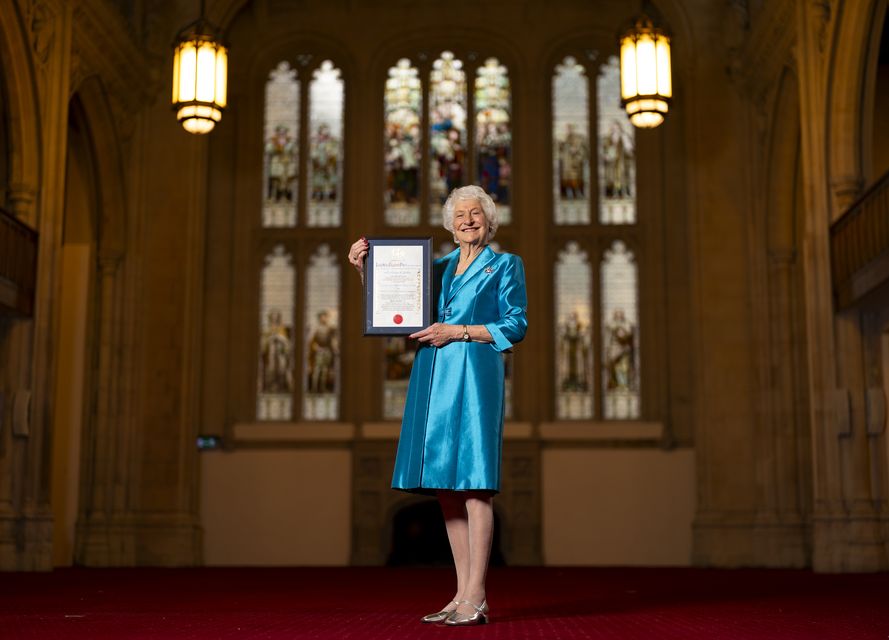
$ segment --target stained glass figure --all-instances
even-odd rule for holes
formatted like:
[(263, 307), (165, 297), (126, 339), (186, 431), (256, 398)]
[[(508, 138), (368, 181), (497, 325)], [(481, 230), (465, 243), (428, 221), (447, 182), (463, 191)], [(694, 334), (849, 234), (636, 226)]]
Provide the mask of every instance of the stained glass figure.
[(510, 195), (511, 171), (511, 95), (509, 79), (506, 67), (500, 64), (496, 58), (489, 58), (477, 71), (475, 82), (476, 152), (476, 164), (478, 176), (478, 183), (496, 201), (501, 225), (511, 221)]
[(264, 177), (262, 217), (263, 227), (291, 227), (296, 225), (297, 213), (297, 186), (299, 135), (299, 84), (296, 70), (291, 68), (288, 62), (282, 60), (270, 74), (265, 89), (264, 142)]
[(385, 367), (383, 409), (383, 418), (388, 419), (401, 419), (406, 399), (408, 384), (417, 346), (416, 341), (399, 336), (387, 338), (385, 344)]
[(313, 420), (334, 420), (338, 419), (339, 373), (340, 356), (339, 336), (340, 268), (336, 257), (327, 244), (321, 244), (310, 258), (306, 273), (304, 320), (305, 332), (303, 399), (303, 418)]
[(635, 129), (629, 121), (620, 103), (620, 66), (617, 56), (611, 56), (601, 68), (597, 84), (599, 148), (598, 152), (599, 192), (599, 221), (604, 224), (632, 224), (636, 222), (636, 174), (635, 151)]
[(440, 218), (440, 207), (452, 189), (465, 185), (467, 133), (467, 105), (466, 80), (462, 62), (454, 57), (453, 53), (446, 51), (434, 62), (430, 77), (429, 102), (430, 136), (430, 175), (429, 179), (430, 207), (430, 222), (437, 225)]
[(637, 266), (632, 253), (622, 241), (615, 241), (603, 257), (601, 265), (601, 289), (602, 293), (601, 312), (602, 334), (602, 366), (603, 410), (605, 419), (634, 419), (640, 417)]
[(295, 272), (290, 254), (280, 244), (266, 257), (260, 280), (260, 330), (259, 363), (257, 381), (257, 420), (290, 420), (292, 416), (292, 402), (294, 387), (294, 351), (293, 334), (295, 287)]
[(592, 369), (592, 270), (586, 253), (574, 242), (569, 242), (559, 254), (555, 273), (556, 305), (556, 414), (559, 419), (589, 419), (593, 417), (593, 407), (594, 383)]
[(341, 220), (344, 86), (340, 71), (327, 59), (314, 73), (310, 87), (309, 124), (309, 161), (307, 186), (308, 192), (307, 225), (319, 227), (339, 226)]
[(556, 224), (586, 224), (590, 222), (590, 150), (589, 127), (589, 92), (588, 77), (583, 66), (573, 57), (567, 57), (555, 69), (552, 88), (553, 128), (554, 212)]
[(393, 226), (410, 226), (419, 224), (420, 219), (419, 196), (420, 192), (421, 132), (421, 82), (416, 68), (406, 59), (401, 59), (389, 72), (384, 95), (385, 127), (385, 152), (384, 157), (385, 175), (384, 216), (386, 224)]

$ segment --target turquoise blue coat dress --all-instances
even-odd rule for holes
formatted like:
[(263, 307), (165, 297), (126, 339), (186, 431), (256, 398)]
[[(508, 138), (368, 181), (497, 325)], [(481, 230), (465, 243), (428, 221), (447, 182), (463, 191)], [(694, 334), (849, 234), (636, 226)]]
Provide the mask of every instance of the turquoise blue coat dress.
[(433, 297), (437, 300), (435, 321), (451, 324), (485, 325), (493, 339), (493, 343), (455, 341), (438, 348), (427, 344), (419, 347), (412, 367), (392, 481), (392, 488), (413, 492), (433, 494), (436, 489), (499, 491), (504, 407), (504, 366), (502, 353), (523, 339), (527, 328), (527, 301), (523, 263), (518, 256), (507, 253), (498, 254), (487, 246), (461, 275), (455, 276), (459, 249), (433, 262)]

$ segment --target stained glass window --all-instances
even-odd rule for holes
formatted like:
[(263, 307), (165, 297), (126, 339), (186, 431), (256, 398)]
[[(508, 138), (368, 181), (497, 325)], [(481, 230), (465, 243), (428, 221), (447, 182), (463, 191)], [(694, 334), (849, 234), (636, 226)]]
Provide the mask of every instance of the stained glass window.
[(389, 70), (384, 92), (384, 220), (388, 226), (416, 226), (424, 218), (433, 226), (440, 226), (441, 206), (453, 189), (471, 183), (479, 183), (498, 204), (501, 225), (512, 222), (511, 188), (512, 184), (512, 97), (508, 69), (496, 58), (488, 58), (479, 66), (465, 67), (463, 61), (451, 51), (445, 51), (434, 61), (416, 66), (408, 59), (401, 59)]
[(478, 178), (478, 184), (490, 194), (497, 204), (500, 223), (505, 224), (511, 220), (510, 199), (511, 169), (511, 98), (510, 85), (506, 67), (500, 64), (496, 58), (489, 58), (476, 72), (474, 102), (476, 124), (476, 167)]
[[(554, 267), (556, 284), (556, 417), (560, 419), (637, 419), (641, 416), (639, 340), (640, 312), (638, 266), (628, 244), (638, 241), (635, 132), (620, 104), (620, 66), (617, 56), (606, 56), (596, 70), (596, 84), (591, 86), (588, 67), (569, 55), (555, 68), (552, 81), (553, 127), (554, 219), (557, 224), (577, 225), (571, 232), (578, 242), (565, 244)], [(580, 245), (608, 248), (601, 257), (590, 260)], [(595, 103), (591, 103), (590, 92), (595, 89)]]
[(559, 419), (588, 419), (593, 417), (593, 396), (594, 384), (592, 366), (593, 361), (592, 346), (592, 272), (587, 253), (574, 242), (569, 242), (559, 254), (555, 271), (555, 309), (557, 342), (556, 355), (556, 414)]
[(553, 80), (553, 135), (554, 211), (556, 224), (585, 224), (590, 222), (590, 162), (588, 77), (584, 68), (574, 57), (567, 57), (555, 69)]
[(294, 330), (295, 272), (292, 262), (292, 258), (282, 246), (278, 245), (265, 259), (260, 281), (260, 311), (259, 315), (260, 331), (259, 360), (257, 383), (257, 419), (262, 420), (288, 420), (292, 418), (292, 402), (294, 387)]
[(283, 60), (270, 71), (264, 87), (262, 225), (258, 246), (275, 247), (263, 260), (259, 278), (259, 343), (256, 407), (257, 420), (339, 420), (340, 378), (340, 260), (331, 247), (340, 246), (342, 231), (344, 128), (344, 82), (335, 63), (306, 53), (296, 54), (297, 66)]
[(307, 182), (308, 196), (307, 226), (339, 226), (341, 220), (342, 186), (343, 126), (344, 89), (339, 69), (335, 68), (332, 62), (327, 59), (314, 73), (310, 87), (309, 126), (309, 158)]
[(300, 88), (296, 72), (286, 61), (281, 63), (270, 73), (265, 90), (263, 202), (262, 213), (263, 227), (291, 227), (296, 225), (297, 213), (297, 200), (299, 132), (299, 96)]
[(389, 72), (385, 88), (384, 104), (385, 118), (385, 155), (384, 159), (385, 173), (385, 223), (394, 226), (409, 226), (419, 224), (420, 218), (419, 198), (420, 194), (421, 130), (421, 83), (417, 70), (408, 59), (401, 59)]
[(636, 174), (634, 129), (620, 104), (620, 66), (617, 56), (611, 56), (601, 68), (597, 85), (598, 127), (599, 219), (602, 224), (632, 224), (636, 222)]
[(603, 257), (601, 265), (601, 278), (602, 370), (603, 410), (605, 419), (637, 419), (640, 414), (639, 381), (638, 302), (637, 267), (633, 254), (622, 241), (615, 241)]
[(339, 330), (340, 266), (327, 244), (321, 244), (311, 257), (306, 272), (304, 318), (305, 336), (303, 390), (303, 417), (307, 419), (324, 420), (338, 419), (339, 371), (340, 361)]
[(430, 76), (429, 99), (430, 141), (430, 173), (429, 184), (431, 224), (438, 224), (440, 219), (440, 209), (451, 189), (465, 185), (467, 133), (467, 100), (465, 72), (461, 61), (455, 58), (452, 52), (446, 51), (434, 62)]

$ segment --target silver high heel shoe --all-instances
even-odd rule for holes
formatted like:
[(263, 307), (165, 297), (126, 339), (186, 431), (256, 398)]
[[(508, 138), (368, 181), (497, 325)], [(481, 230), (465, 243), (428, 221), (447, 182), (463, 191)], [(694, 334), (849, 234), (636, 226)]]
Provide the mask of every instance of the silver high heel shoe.
[(459, 613), (455, 610), (443, 620), (445, 625), (454, 626), (466, 626), (484, 624), (488, 622), (488, 613), (489, 609), (486, 600), (479, 606), (467, 600), (463, 600), (458, 604), (468, 604), (476, 610), (472, 615), (468, 616)]
[[(444, 621), (454, 610), (444, 609), (436, 613), (425, 615), (421, 620), (422, 623), (436, 623)], [(459, 602), (452, 600), (451, 602), (459, 606)]]

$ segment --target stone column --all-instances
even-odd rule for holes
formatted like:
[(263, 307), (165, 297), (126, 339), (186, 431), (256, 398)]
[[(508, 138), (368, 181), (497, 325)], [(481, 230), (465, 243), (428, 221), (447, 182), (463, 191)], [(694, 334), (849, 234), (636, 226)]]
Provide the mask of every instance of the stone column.
[(132, 488), (135, 483), (133, 459), (127, 422), (118, 410), (120, 370), (120, 351), (113, 346), (119, 344), (121, 287), (118, 282), (122, 260), (117, 256), (101, 256), (99, 260), (99, 291), (95, 302), (98, 315), (94, 365), (92, 395), (84, 427), (79, 512), (76, 528), (75, 563), (94, 566), (109, 566), (133, 564), (135, 559), (132, 535), (127, 529), (130, 518)]
[(58, 286), (57, 270), (63, 221), (69, 72), (72, 25), (72, 8), (70, 3), (59, 0), (53, 2), (29, 3), (21, 9), (34, 70), (34, 82), (40, 106), (39, 113), (27, 117), (39, 117), (42, 149), (41, 182), (37, 190), (36, 208), (31, 208), (33, 192), (28, 186), (14, 185), (11, 201), (17, 215), (40, 232), (34, 319), (27, 321), (3, 322), (9, 332), (6, 341), (10, 375), (5, 384), (6, 425), (0, 438), (0, 569), (49, 570), (52, 565), (52, 517), (49, 502), (50, 481), (52, 408), (54, 373), (55, 306)]
[(860, 159), (860, 93), (848, 88), (864, 70), (874, 2), (843, 3), (842, 11), (831, 11), (832, 4), (821, 0), (797, 2), (798, 56), (800, 71), (803, 177), (806, 209), (803, 250), (808, 345), (810, 415), (812, 424), (814, 503), (813, 534), (813, 567), (819, 571), (879, 570), (886, 567), (885, 549), (881, 547), (879, 528), (872, 502), (873, 494), (870, 482), (862, 354), (863, 345), (860, 311), (838, 312), (834, 310), (830, 262), (830, 224), (841, 215), (858, 194), (862, 184)]

